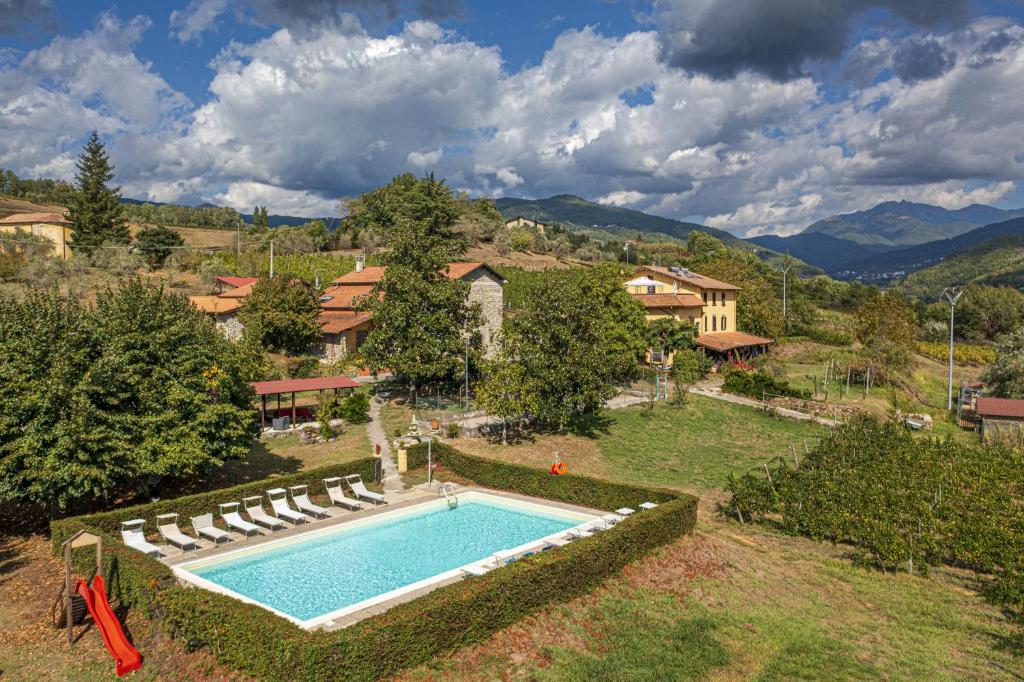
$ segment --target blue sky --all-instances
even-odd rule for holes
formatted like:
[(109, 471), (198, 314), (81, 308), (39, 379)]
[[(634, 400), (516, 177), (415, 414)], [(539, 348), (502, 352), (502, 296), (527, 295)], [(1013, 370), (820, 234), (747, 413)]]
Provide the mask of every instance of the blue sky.
[(541, 197), (563, 192), (728, 229), (738, 234), (791, 233), (821, 218), (897, 198), (957, 207), (976, 202), (1008, 207), (1024, 205), (1024, 8), (1018, 0), (817, 0), (812, 14), (803, 0), (525, 1), (510, 3), (446, 0), (143, 0), (121, 3), (0, 0), (0, 77), (8, 86), (0, 95), (0, 166), (27, 176), (72, 176), (74, 158), (90, 129), (97, 128), (110, 147), (126, 195), (154, 200), (227, 204), (246, 210), (259, 201), (276, 213), (337, 214), (342, 200), (385, 182), (396, 173), (433, 171), (473, 195)]

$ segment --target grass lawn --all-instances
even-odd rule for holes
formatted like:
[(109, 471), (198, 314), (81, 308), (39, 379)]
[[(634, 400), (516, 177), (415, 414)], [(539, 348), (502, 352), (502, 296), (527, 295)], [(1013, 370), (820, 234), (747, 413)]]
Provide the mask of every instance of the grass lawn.
[(996, 609), (982, 602), (970, 575), (939, 569), (929, 578), (897, 574), (882, 574), (855, 567), (838, 548), (715, 517), (711, 502), (704, 501), (697, 532), (633, 564), (590, 595), (539, 612), (483, 642), (434, 661), (399, 678), (405, 680), (535, 680), (546, 681), (747, 680), (900, 679), (907, 680), (1020, 679), (1024, 664), (999, 648), (1011, 629)]
[(804, 438), (810, 443), (824, 427), (811, 423), (767, 417), (756, 409), (700, 396), (691, 396), (686, 407), (678, 408), (660, 404), (651, 416), (642, 406), (603, 411), (601, 417), (578, 424), (574, 433), (538, 435), (508, 446), (477, 439), (457, 439), (451, 444), (466, 452), (544, 468), (549, 467), (554, 451), (560, 452), (570, 471), (615, 480), (672, 487), (696, 492), (722, 487), (731, 472), (743, 473), (779, 455), (788, 455), (791, 443), (802, 450)]

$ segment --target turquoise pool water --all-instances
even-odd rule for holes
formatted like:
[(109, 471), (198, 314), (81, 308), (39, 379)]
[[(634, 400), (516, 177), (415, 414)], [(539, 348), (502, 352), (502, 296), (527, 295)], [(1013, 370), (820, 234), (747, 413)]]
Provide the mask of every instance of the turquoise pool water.
[(325, 534), (202, 566), (187, 569), (197, 576), (300, 620), (308, 620), (485, 558), (500, 550), (509, 549), (580, 524), (579, 515), (552, 514), (490, 503), (478, 498), (461, 501), (456, 509), (432, 505), (424, 511)]

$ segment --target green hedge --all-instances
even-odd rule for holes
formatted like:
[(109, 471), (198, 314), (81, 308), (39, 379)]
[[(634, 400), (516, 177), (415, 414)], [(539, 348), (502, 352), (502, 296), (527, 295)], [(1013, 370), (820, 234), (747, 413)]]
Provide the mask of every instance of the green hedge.
[[(121, 582), (142, 582), (126, 590), (134, 604), (156, 604), (150, 611), (161, 615), (165, 628), (190, 649), (207, 648), (223, 662), (260, 679), (323, 680), (343, 679), (367, 680), (390, 676), (465, 645), (479, 642), (535, 610), (585, 594), (627, 564), (691, 531), (696, 521), (697, 497), (656, 489), (648, 489), (570, 475), (555, 477), (534, 469), (468, 456), (442, 444), (435, 447), (445, 470), (484, 485), (560, 501), (612, 509), (649, 500), (659, 502), (659, 507), (627, 518), (614, 529), (551, 551), (525, 558), (499, 570), (434, 590), (428, 594), (336, 632), (307, 632), (261, 608), (197, 588), (185, 588), (164, 580), (166, 566), (140, 554), (124, 558), (131, 570), (122, 569)], [(54, 536), (91, 524), (95, 516), (109, 524), (106, 514), (55, 522)], [(425, 446), (415, 446), (409, 454), (412, 467), (426, 463)], [(259, 491), (281, 482), (282, 478), (249, 485)], [(132, 512), (146, 518), (157, 512)], [(118, 518), (126, 518), (127, 509), (118, 511)], [(131, 552), (118, 547), (117, 557)], [(136, 571), (135, 564), (148, 566)]]

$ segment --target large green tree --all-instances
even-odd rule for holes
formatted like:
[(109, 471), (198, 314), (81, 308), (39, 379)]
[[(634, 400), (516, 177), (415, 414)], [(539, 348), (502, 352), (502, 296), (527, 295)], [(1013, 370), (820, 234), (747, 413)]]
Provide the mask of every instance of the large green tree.
[(646, 347), (644, 335), (645, 325), (643, 309), (626, 291), (614, 266), (570, 269), (556, 272), (543, 279), (529, 279), (524, 282), (524, 306), (517, 314), (506, 322), (503, 338), (503, 352), (508, 361), (521, 364), (526, 378), (536, 393), (536, 414), (543, 423), (563, 429), (575, 415), (599, 411), (605, 400), (614, 394), (613, 381), (634, 374)]
[(1024, 399), (1024, 328), (1019, 327), (1011, 333), (1000, 338), (997, 343), (997, 358), (986, 370), (982, 378), (987, 391), (998, 397)]
[(540, 407), (539, 393), (522, 362), (500, 354), (497, 358), (484, 362), (483, 377), (476, 385), (476, 401), (488, 414), (502, 420), (502, 445), (507, 444), (507, 433), (509, 420), (537, 413)]
[(278, 277), (260, 279), (253, 287), (252, 292), (245, 299), (239, 311), (239, 319), (245, 326), (244, 334), (249, 339), (273, 351), (289, 353), (302, 353), (322, 338), (319, 322), (320, 309), (315, 291), (301, 281)]
[(77, 163), (76, 190), (69, 203), (69, 219), (73, 222), (72, 243), (74, 249), (88, 254), (105, 242), (127, 244), (131, 238), (120, 201), (120, 187), (112, 188), (108, 186), (114, 176), (112, 165), (97, 132), (93, 131)]
[(136, 244), (139, 251), (147, 260), (151, 267), (161, 267), (164, 262), (176, 249), (180, 249), (185, 243), (182, 237), (175, 231), (163, 226), (159, 225), (140, 229), (136, 235)]
[(695, 344), (696, 332), (695, 326), (691, 323), (671, 317), (661, 317), (647, 322), (645, 329), (645, 340), (649, 349), (653, 351), (660, 351), (669, 355), (679, 350), (693, 348)]
[(855, 313), (856, 334), (871, 360), (889, 372), (899, 372), (909, 370), (913, 360), (914, 344), (919, 334), (912, 311), (906, 301), (897, 293), (886, 293), (877, 296), (863, 304)]
[(382, 235), (390, 251), (380, 257), (386, 268), (382, 278), (359, 303), (360, 309), (373, 313), (373, 327), (360, 351), (373, 370), (389, 368), (414, 389), (425, 382), (448, 379), (462, 369), (467, 337), (475, 348), (479, 346), (479, 311), (467, 303), (469, 283), (446, 277), (448, 263), (457, 259), (465, 252), (466, 240), (454, 227), (462, 212), (447, 185), (431, 176), (419, 178), (406, 174), (397, 177), (388, 185), (363, 195), (349, 204), (351, 219), (362, 230)]
[(94, 305), (86, 305), (52, 291), (30, 293), (23, 301), (0, 299), (0, 499), (48, 505), (53, 512), (77, 500), (90, 503), (118, 499), (153, 485), (163, 477), (195, 476), (224, 461), (245, 456), (257, 429), (251, 408), (252, 390), (240, 377), (240, 361), (233, 344), (217, 332), (213, 324), (184, 297), (130, 278), (115, 289), (100, 290)]

